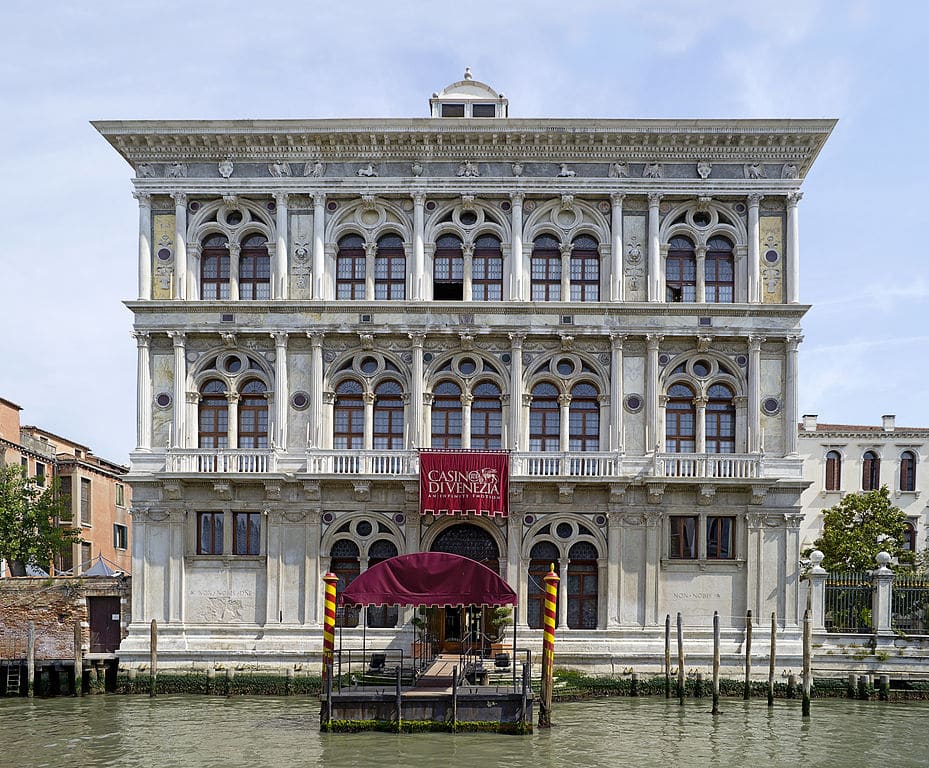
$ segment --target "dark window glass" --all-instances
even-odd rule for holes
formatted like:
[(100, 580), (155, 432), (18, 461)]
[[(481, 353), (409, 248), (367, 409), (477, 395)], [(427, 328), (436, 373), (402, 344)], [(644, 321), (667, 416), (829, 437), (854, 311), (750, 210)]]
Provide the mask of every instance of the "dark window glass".
[(561, 269), (562, 263), (560, 250), (558, 242), (552, 236), (544, 235), (536, 239), (531, 256), (531, 300), (536, 301), (561, 301)]
[(268, 410), (265, 384), (257, 380), (250, 380), (242, 387), (238, 405), (238, 447), (245, 449), (268, 448)]
[(567, 595), (567, 624), (570, 629), (597, 629), (598, 607), (598, 554), (594, 545), (588, 542), (578, 542), (572, 546), (569, 552)]
[(910, 492), (915, 491), (915, 485), (916, 457), (914, 452), (910, 451), (904, 451), (900, 460), (900, 490)]
[(434, 256), (433, 279), (433, 294), (435, 300), (452, 300), (459, 301), (463, 299), (463, 278), (464, 264), (461, 240), (454, 236), (446, 235), (438, 239)]
[(441, 117), (464, 117), (465, 109), (463, 104), (441, 104)]
[(233, 553), (239, 555), (259, 555), (260, 549), (261, 513), (255, 512), (237, 512), (233, 514), (234, 536)]
[(529, 414), (530, 422), (529, 450), (534, 452), (545, 451), (560, 452), (560, 408), (557, 388), (549, 383), (540, 383), (533, 388)]
[(401, 384), (388, 379), (378, 384), (375, 390), (375, 399), (373, 409), (373, 449), (403, 449), (404, 427), (404, 407)]
[(539, 629), (543, 627), (543, 616), (545, 591), (544, 576), (550, 572), (550, 568), (553, 564), (557, 573), (559, 569), (559, 553), (557, 548), (552, 542), (538, 542), (531, 550), (528, 576), (527, 607), (528, 624), (530, 628)]
[(243, 300), (269, 300), (271, 295), (271, 267), (266, 238), (262, 235), (253, 235), (246, 238), (242, 245), (239, 260), (239, 298)]
[(472, 104), (472, 116), (476, 118), (490, 118), (495, 117), (496, 109), (494, 104)]
[(696, 559), (697, 555), (696, 542), (697, 516), (673, 516), (669, 518), (670, 528), (670, 536), (669, 557), (673, 559)]
[(733, 453), (735, 449), (735, 407), (733, 403), (733, 393), (727, 386), (716, 384), (709, 388), (705, 415), (706, 435), (706, 453)]
[(696, 298), (696, 258), (694, 245), (687, 237), (675, 237), (670, 240), (666, 266), (666, 302), (693, 302)]
[(571, 400), (569, 408), (569, 450), (573, 452), (580, 451), (599, 451), (600, 414), (597, 388), (588, 383), (579, 383), (571, 390)]
[(727, 239), (720, 237), (714, 237), (709, 240), (705, 258), (705, 301), (716, 303), (732, 303), (734, 299), (734, 269), (733, 246)]
[(825, 489), (829, 491), (836, 491), (841, 489), (841, 473), (842, 461), (841, 454), (837, 451), (832, 450), (826, 454), (826, 466)]
[(356, 235), (349, 235), (339, 240), (336, 264), (336, 299), (361, 300), (365, 298), (365, 285), (366, 257), (363, 239)]
[(880, 459), (874, 451), (867, 451), (863, 456), (862, 479), (862, 490), (867, 491), (880, 489)]
[(402, 241), (397, 235), (385, 235), (378, 241), (374, 267), (374, 287), (376, 300), (401, 300), (405, 298), (406, 276), (406, 261)]
[(198, 512), (197, 554), (223, 554), (223, 512), (218, 512)]
[[(336, 586), (337, 596), (355, 580), (360, 574), (360, 563), (358, 546), (353, 542), (346, 539), (340, 539), (333, 544), (331, 551), (330, 570), (338, 579)], [(336, 613), (336, 626), (349, 628), (358, 626), (359, 620), (359, 608), (352, 606), (338, 606)]]
[[(375, 628), (387, 628), (396, 626), (399, 614), (397, 606), (377, 606), (373, 605), (367, 607), (367, 626)], [(372, 567), (377, 564), (398, 554), (397, 548), (392, 542), (385, 540), (377, 540), (370, 546), (368, 553), (368, 568)]]
[(364, 432), (364, 410), (362, 385), (357, 380), (345, 380), (336, 387), (336, 397), (334, 409), (334, 449), (359, 449), (363, 448)]
[(473, 399), (471, 407), (471, 448), (477, 450), (499, 450), (501, 446), (502, 422), (502, 405), (500, 388), (494, 383), (485, 381), (478, 384), (473, 390)]
[(669, 390), (666, 411), (666, 424), (665, 447), (666, 451), (672, 453), (693, 453), (695, 449), (695, 428), (696, 416), (693, 391), (687, 386), (683, 384), (673, 384)]
[(570, 285), (571, 301), (599, 301), (600, 283), (600, 258), (597, 243), (594, 239), (588, 236), (580, 236), (573, 241), (570, 262)]
[(485, 235), (477, 239), (472, 260), (472, 301), (501, 301), (503, 292), (503, 258), (499, 239), (493, 236)]
[(200, 448), (228, 448), (228, 405), (225, 384), (217, 380), (210, 380), (201, 387), (199, 407), (199, 433), (198, 444)]
[(706, 522), (707, 528), (706, 534), (707, 542), (706, 557), (710, 559), (731, 559), (735, 557), (734, 540), (735, 518), (731, 517), (708, 517)]
[(206, 238), (202, 243), (200, 261), (200, 277), (201, 299), (206, 300), (224, 300), (229, 298), (230, 260), (227, 237), (220, 235), (213, 235)]
[(462, 412), (461, 389), (456, 383), (449, 381), (444, 381), (435, 386), (432, 410), (432, 448), (461, 448), (462, 420)]

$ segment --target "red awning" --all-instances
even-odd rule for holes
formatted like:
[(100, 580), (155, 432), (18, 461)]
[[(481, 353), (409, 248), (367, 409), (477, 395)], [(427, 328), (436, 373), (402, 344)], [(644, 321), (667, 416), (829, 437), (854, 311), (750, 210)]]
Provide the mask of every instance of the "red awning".
[(464, 606), (471, 605), (516, 605), (517, 594), (499, 575), (480, 563), (459, 555), (435, 552), (425, 552), (397, 556), (374, 565), (354, 580), (337, 598), (340, 605)]

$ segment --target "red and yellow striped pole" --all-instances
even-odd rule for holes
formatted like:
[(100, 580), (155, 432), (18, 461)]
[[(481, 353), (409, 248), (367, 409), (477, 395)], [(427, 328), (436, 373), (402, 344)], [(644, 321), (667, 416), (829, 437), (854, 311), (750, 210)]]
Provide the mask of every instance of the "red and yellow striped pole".
[(553, 686), (554, 649), (559, 577), (556, 573), (552, 564), (549, 572), (543, 578), (545, 585), (545, 596), (543, 614), (543, 643), (541, 693), (539, 716), (539, 727), (551, 727), (551, 710)]
[(336, 587), (339, 577), (328, 571), (323, 577), (325, 584), (325, 609), (323, 635), (323, 690), (326, 690), (326, 683), (332, 670), (334, 653), (334, 634), (336, 618)]

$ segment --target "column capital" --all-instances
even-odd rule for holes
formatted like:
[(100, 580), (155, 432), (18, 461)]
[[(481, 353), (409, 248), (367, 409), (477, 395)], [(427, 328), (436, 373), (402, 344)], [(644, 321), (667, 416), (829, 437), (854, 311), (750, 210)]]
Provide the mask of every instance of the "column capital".
[(695, 407), (701, 407), (705, 408), (708, 402), (708, 397), (702, 395), (698, 395), (693, 398), (693, 403)]
[(285, 332), (273, 332), (268, 335), (274, 340), (277, 347), (281, 347), (286, 346), (288, 338), (288, 334)]
[(375, 395), (372, 391), (367, 391), (362, 394), (362, 399), (365, 405), (373, 405), (375, 401)]
[(758, 335), (753, 334), (748, 336), (748, 344), (750, 352), (759, 352), (761, 348), (762, 343), (766, 341), (766, 337)]
[(288, 204), (289, 200), (289, 193), (282, 191), (277, 191), (273, 193), (274, 200), (277, 206), (280, 207), (286, 208)]
[(746, 396), (734, 396), (732, 400), (733, 405), (737, 407), (744, 407), (747, 405), (748, 399)]
[(426, 196), (425, 191), (418, 190), (411, 193), (411, 197), (415, 205), (420, 206), (424, 205)]
[(787, 204), (789, 208), (795, 208), (803, 197), (803, 193), (799, 191), (795, 191), (787, 194), (786, 197)]
[(318, 192), (312, 193), (310, 195), (313, 199), (315, 205), (320, 206), (324, 205), (326, 198), (326, 192)]
[(562, 257), (570, 257), (572, 253), (573, 249), (573, 244), (570, 242), (562, 242), (559, 247)]
[(525, 192), (519, 191), (514, 192), (510, 192), (509, 195), (511, 201), (515, 204), (521, 205), (526, 196)]
[(372, 257), (376, 256), (377, 246), (376, 242), (365, 242), (364, 246), (366, 257)]
[(522, 404), (525, 408), (531, 406), (532, 399), (532, 395), (529, 393), (522, 393)]
[(408, 333), (408, 337), (409, 337), (412, 343), (414, 349), (418, 348), (420, 349), (424, 346), (424, 342), (426, 337), (426, 333)]
[(241, 249), (241, 244), (236, 242), (229, 242), (227, 246), (231, 257), (239, 257)]
[(336, 399), (336, 393), (333, 391), (324, 391), (322, 399), (325, 405), (331, 405), (335, 403)]
[(646, 346), (649, 351), (658, 351), (660, 344), (664, 337), (663, 335), (657, 334), (646, 334)]
[(464, 259), (469, 259), (473, 258), (475, 247), (474, 243), (467, 243), (462, 245), (462, 254)]
[(139, 347), (148, 347), (150, 343), (150, 333), (147, 331), (134, 331), (130, 333), (135, 340), (136, 340)]
[(747, 200), (749, 208), (757, 208), (760, 204), (763, 199), (763, 195), (754, 193), (747, 195)]
[(649, 207), (657, 207), (663, 197), (661, 193), (656, 193), (652, 192), (654, 193), (649, 193), (647, 197), (648, 201)]
[(423, 404), (429, 406), (433, 404), (435, 396), (432, 392), (423, 392)]
[(227, 402), (231, 404), (239, 401), (240, 397), (239, 393), (234, 391), (228, 391), (226, 395)]
[(785, 343), (789, 352), (796, 352), (798, 349), (804, 338), (802, 335), (796, 334), (794, 335), (788, 335), (785, 339)]
[(171, 338), (173, 342), (173, 346), (176, 348), (182, 348), (185, 346), (186, 338), (187, 334), (182, 331), (167, 331), (167, 335)]
[(306, 331), (306, 337), (310, 339), (312, 348), (321, 347), (323, 343), (325, 335), (324, 333), (316, 331)]
[(180, 207), (182, 206), (186, 208), (187, 202), (187, 194), (183, 192), (172, 192), (171, 195), (175, 202), (175, 207)]
[(572, 400), (572, 397), (570, 393), (562, 393), (558, 395), (558, 402), (562, 407), (569, 406)]
[(198, 404), (201, 400), (201, 396), (199, 392), (195, 391), (186, 391), (186, 402), (189, 404)]
[(471, 393), (464, 392), (460, 395), (460, 399), (462, 406), (466, 406), (470, 407), (473, 403), (474, 397)]
[(139, 203), (140, 207), (151, 207), (152, 194), (145, 192), (133, 191), (132, 195)]
[(610, 199), (613, 206), (621, 206), (626, 197), (625, 193), (614, 192), (610, 194)]
[(614, 351), (622, 351), (624, 342), (628, 338), (628, 334), (610, 334), (611, 346)]
[(511, 349), (522, 349), (522, 344), (526, 337), (526, 333), (509, 333), (508, 336), (511, 341)]

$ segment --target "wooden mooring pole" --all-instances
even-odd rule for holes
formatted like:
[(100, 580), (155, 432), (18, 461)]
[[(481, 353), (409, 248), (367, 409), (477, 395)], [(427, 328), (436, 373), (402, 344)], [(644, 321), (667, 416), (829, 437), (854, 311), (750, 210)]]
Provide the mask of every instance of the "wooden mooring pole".
[(745, 643), (744, 680), (743, 693), (743, 700), (750, 700), (751, 694), (751, 658), (752, 636), (753, 627), (752, 624), (752, 611), (748, 610), (746, 616)]
[(803, 624), (803, 660), (802, 683), (802, 718), (810, 718), (812, 677), (811, 669), (812, 653), (812, 629), (811, 612), (809, 608), (804, 611)]
[(671, 694), (670, 679), (670, 639), (671, 633), (670, 626), (670, 614), (667, 614), (665, 624), (665, 638), (664, 661), (665, 685), (665, 696), (668, 700)]
[(776, 653), (776, 613), (772, 611), (771, 618), (770, 645), (768, 678), (767, 701), (769, 707), (773, 707), (774, 703), (775, 679)]
[(27, 631), (27, 697), (32, 698), (34, 694), (35, 664), (35, 623), (29, 621)]
[(684, 706), (685, 692), (685, 664), (683, 644), (683, 632), (682, 615), (679, 611), (676, 616), (678, 669), (677, 684), (677, 692), (680, 705)]
[(538, 724), (541, 729), (551, 727), (551, 711), (553, 688), (553, 675), (556, 607), (557, 608), (559, 576), (555, 573), (553, 563), (549, 572), (543, 578), (545, 585), (545, 593), (543, 625), (543, 641), (541, 695), (540, 699)]
[(156, 697), (157, 679), (157, 622), (152, 618), (150, 632), (150, 697)]
[(720, 627), (718, 611), (714, 611), (713, 622), (713, 682), (712, 705), (712, 714), (719, 714), (719, 693), (720, 689), (719, 682), (720, 660)]
[(458, 717), (457, 713), (458, 705), (458, 666), (454, 664), (452, 672), (452, 731), (457, 732), (457, 725)]
[(75, 620), (74, 627), (74, 685), (75, 695), (79, 697), (83, 695), (83, 667), (82, 644), (82, 629), (80, 620)]

